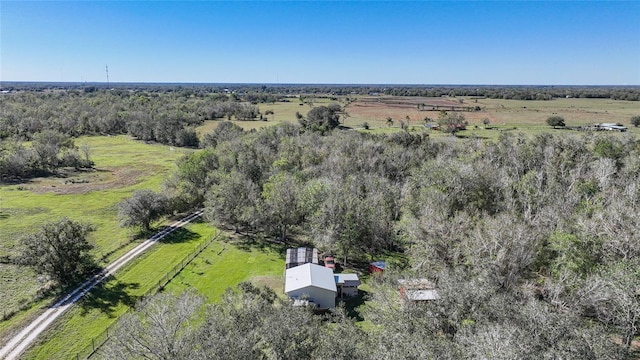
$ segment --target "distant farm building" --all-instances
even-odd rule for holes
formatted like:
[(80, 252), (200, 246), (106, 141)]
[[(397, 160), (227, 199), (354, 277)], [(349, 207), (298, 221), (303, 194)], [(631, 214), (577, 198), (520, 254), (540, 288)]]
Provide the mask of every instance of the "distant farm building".
[(334, 277), (337, 289), (337, 297), (352, 297), (358, 295), (358, 288), (361, 283), (357, 274), (344, 274), (335, 274)]
[(403, 299), (413, 302), (430, 301), (439, 299), (438, 293), (433, 283), (426, 279), (418, 279), (402, 280), (398, 280), (400, 287), (400, 294)]
[(285, 294), (296, 302), (296, 304), (308, 304), (320, 309), (330, 309), (335, 307), (335, 302), (337, 291), (336, 283), (332, 269), (312, 263), (307, 263), (299, 266), (289, 268), (285, 270)]
[(600, 123), (602, 124), (598, 124), (598, 127), (603, 130), (614, 131), (626, 132), (627, 128), (619, 124), (613, 123)]
[(386, 268), (386, 262), (382, 261), (377, 261), (375, 262), (371, 262), (369, 265), (369, 272), (373, 274), (376, 273), (380, 274), (384, 272)]
[(286, 254), (285, 265), (285, 269), (293, 268), (294, 267), (309, 263), (318, 264), (318, 250), (315, 248), (298, 248), (296, 249), (287, 249)]

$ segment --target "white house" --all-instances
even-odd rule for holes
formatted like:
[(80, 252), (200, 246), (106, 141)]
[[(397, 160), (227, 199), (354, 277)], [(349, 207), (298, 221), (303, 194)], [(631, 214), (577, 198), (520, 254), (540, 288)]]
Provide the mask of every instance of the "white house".
[(357, 274), (344, 274), (334, 274), (335, 281), (337, 288), (337, 297), (350, 297), (358, 295), (358, 287), (361, 283)]
[(337, 290), (336, 283), (332, 269), (311, 263), (307, 263), (302, 265), (290, 268), (285, 270), (285, 294), (296, 301), (305, 300), (321, 309), (329, 309), (335, 307), (335, 301)]

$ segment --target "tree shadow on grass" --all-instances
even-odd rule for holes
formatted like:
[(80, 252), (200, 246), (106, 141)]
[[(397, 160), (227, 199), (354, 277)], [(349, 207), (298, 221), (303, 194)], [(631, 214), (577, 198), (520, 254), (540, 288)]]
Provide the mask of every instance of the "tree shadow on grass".
[(358, 295), (353, 297), (345, 297), (338, 300), (343, 303), (348, 316), (356, 321), (363, 321), (364, 319), (359, 309), (359, 307), (365, 303), (365, 301), (368, 297), (368, 292), (363, 290), (358, 289)]
[[(236, 233), (229, 237), (228, 238), (228, 242), (234, 245), (240, 250), (250, 252), (248, 251), (257, 250), (263, 252), (274, 252), (279, 254), (284, 257), (287, 248), (284, 243), (262, 236), (257, 236), (251, 233), (245, 234)], [(288, 247), (292, 247), (294, 245), (289, 241)]]
[[(139, 283), (128, 283), (117, 281), (119, 282), (107, 282), (100, 285), (93, 289), (79, 302), (82, 310), (80, 314), (85, 315), (92, 310), (97, 309), (110, 317), (114, 317), (114, 310), (121, 304), (131, 307), (135, 304), (139, 297), (130, 295), (128, 291), (139, 288)], [(110, 277), (106, 280), (113, 280), (113, 277)]]
[[(196, 233), (184, 228), (178, 228), (164, 238), (160, 240), (161, 243), (170, 244), (190, 242), (200, 239), (201, 236), (197, 233)], [(160, 231), (164, 229), (159, 229)]]

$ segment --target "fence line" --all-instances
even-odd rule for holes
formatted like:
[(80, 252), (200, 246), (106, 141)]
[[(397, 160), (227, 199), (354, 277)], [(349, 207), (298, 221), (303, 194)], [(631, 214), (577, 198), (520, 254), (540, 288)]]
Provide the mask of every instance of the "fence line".
[[(160, 279), (153, 287), (140, 297), (143, 298), (151, 296), (160, 291), (197, 257), (212, 243), (220, 237), (221, 233), (219, 230), (215, 235), (211, 237), (208, 241), (200, 243), (195, 250), (186, 256)], [(114, 327), (118, 325), (118, 320), (110, 325), (102, 332), (92, 339), (90, 344), (76, 354), (75, 359), (78, 360), (91, 358), (102, 345), (109, 339), (110, 335), (114, 333)], [(121, 316), (132, 310), (132, 306), (126, 311)]]

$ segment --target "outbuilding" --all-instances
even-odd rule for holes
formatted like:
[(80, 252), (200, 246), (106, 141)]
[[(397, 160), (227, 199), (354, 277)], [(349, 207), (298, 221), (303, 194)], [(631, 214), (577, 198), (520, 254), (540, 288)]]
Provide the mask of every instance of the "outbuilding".
[(352, 297), (358, 295), (358, 288), (361, 283), (357, 274), (345, 274), (341, 273), (339, 274), (335, 274), (334, 276), (337, 289), (337, 297)]
[(337, 290), (336, 283), (332, 269), (312, 263), (307, 263), (302, 265), (290, 268), (285, 270), (285, 294), (295, 302), (309, 304), (321, 309), (330, 309), (335, 307), (335, 301)]
[(373, 274), (376, 273), (380, 274), (384, 272), (386, 268), (386, 262), (382, 261), (377, 261), (375, 262), (371, 262), (369, 265), (369, 272)]

